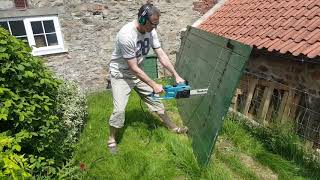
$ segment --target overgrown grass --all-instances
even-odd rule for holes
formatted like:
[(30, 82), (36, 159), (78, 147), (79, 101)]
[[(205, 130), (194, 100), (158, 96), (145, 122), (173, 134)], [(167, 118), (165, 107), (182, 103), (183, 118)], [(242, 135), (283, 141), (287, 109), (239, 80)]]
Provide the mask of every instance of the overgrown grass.
[(294, 135), (284, 129), (282, 133), (276, 130), (278, 129), (271, 129), (267, 130), (261, 127), (254, 127), (247, 124), (242, 121), (237, 120), (232, 118), (225, 121), (224, 127), (222, 133), (223, 134), (234, 143), (238, 150), (246, 153), (254, 157), (258, 161), (262, 164), (268, 167), (278, 174), (280, 179), (303, 178), (307, 178), (316, 179), (320, 178), (318, 166), (320, 165), (314, 162), (313, 162), (312, 167), (309, 162), (298, 162), (294, 160), (302, 157), (304, 153), (295, 149), (297, 144), (301, 143)]
[[(268, 162), (266, 156), (272, 154), (265, 149), (262, 143), (250, 135), (242, 125), (234, 121), (226, 120), (220, 140), (226, 139), (231, 142), (235, 149), (232, 153), (224, 152), (224, 148), (216, 148), (215, 153), (212, 157), (209, 166), (204, 169), (198, 166), (196, 159), (192, 153), (191, 142), (187, 136), (174, 134), (168, 131), (161, 123), (158, 118), (146, 111), (146, 107), (143, 104), (144, 112), (140, 106), (140, 99), (134, 92), (131, 96), (126, 111), (126, 121), (125, 126), (119, 135), (118, 153), (115, 155), (110, 154), (107, 148), (106, 144), (108, 132), (108, 126), (107, 121), (112, 111), (112, 97), (110, 91), (105, 91), (92, 94), (88, 97), (89, 119), (85, 129), (81, 136), (77, 150), (74, 155), (74, 165), (79, 167), (82, 163), (82, 170), (77, 169), (74, 173), (64, 171), (69, 173), (68, 177), (79, 177), (82, 179), (236, 179), (259, 179), (258, 173), (254, 171), (238, 157), (238, 153), (244, 153), (252, 156), (263, 164), (277, 173), (281, 177), (301, 177), (298, 165), (283, 159), (279, 155), (274, 155), (279, 161), (287, 163), (290, 167), (285, 164), (283, 171), (277, 171), (277, 167), (273, 163), (278, 161)], [(170, 115), (177, 123), (181, 123), (177, 110), (175, 101), (166, 101), (165, 104)], [(291, 168), (298, 170), (291, 173)], [(218, 141), (217, 146), (221, 146)]]

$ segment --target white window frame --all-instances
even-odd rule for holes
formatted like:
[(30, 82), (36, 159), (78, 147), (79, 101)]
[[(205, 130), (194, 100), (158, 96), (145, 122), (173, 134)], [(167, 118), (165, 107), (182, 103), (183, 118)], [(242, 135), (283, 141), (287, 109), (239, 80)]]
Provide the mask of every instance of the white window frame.
[[(66, 52), (66, 51), (64, 47), (63, 37), (62, 35), (60, 26), (59, 21), (57, 16), (43, 16), (39, 17), (22, 17), (12, 18), (0, 19), (0, 22), (13, 21), (19, 21), (17, 20), (23, 21), (28, 41), (29, 45), (32, 49), (32, 54), (35, 56), (47, 55), (52, 54)], [(45, 21), (47, 20), (53, 20), (55, 31), (57, 37), (58, 45), (43, 47), (36, 48), (36, 42), (35, 44), (34, 34), (31, 26), (31, 22), (38, 21)], [(9, 29), (11, 28), (9, 25)], [(11, 29), (10, 32), (11, 34)]]

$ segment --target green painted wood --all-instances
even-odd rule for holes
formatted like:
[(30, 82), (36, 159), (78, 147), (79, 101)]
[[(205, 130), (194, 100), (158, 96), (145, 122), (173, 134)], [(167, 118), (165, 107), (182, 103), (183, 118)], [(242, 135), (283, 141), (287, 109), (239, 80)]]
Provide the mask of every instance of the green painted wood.
[(227, 112), (235, 90), (239, 82), (240, 78), (251, 52), (251, 47), (232, 40), (227, 39), (192, 27), (188, 27), (186, 34), (182, 40), (181, 46), (177, 56), (176, 69), (190, 84), (193, 89), (204, 88), (208, 88), (208, 94), (204, 96), (193, 96), (187, 99), (181, 99), (177, 100), (178, 108), (183, 121), (189, 128), (188, 136), (192, 138), (192, 147), (195, 154), (200, 165), (205, 166), (209, 161), (219, 132), (222, 126), (224, 117)]
[(155, 79), (158, 78), (158, 71), (157, 60), (157, 56), (153, 54), (149, 54), (151, 55), (147, 55), (144, 60), (143, 59), (142, 66), (144, 71), (151, 79)]

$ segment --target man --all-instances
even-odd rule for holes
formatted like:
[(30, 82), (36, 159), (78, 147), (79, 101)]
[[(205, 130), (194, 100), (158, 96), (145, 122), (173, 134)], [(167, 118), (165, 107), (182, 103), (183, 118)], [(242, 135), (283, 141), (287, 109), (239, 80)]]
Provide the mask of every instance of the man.
[(146, 104), (150, 110), (157, 113), (167, 127), (175, 133), (185, 133), (188, 129), (185, 127), (179, 128), (172, 122), (166, 113), (163, 105), (159, 100), (155, 100), (149, 95), (153, 92), (157, 94), (164, 92), (162, 85), (157, 83), (150, 78), (139, 66), (144, 56), (148, 54), (151, 46), (158, 57), (161, 64), (169, 71), (170, 71), (175, 79), (176, 83), (180, 83), (184, 81), (175, 70), (168, 57), (162, 49), (156, 33), (155, 29), (159, 23), (160, 11), (156, 7), (151, 4), (144, 4), (139, 10), (138, 15), (138, 19), (123, 26), (117, 34), (115, 48), (112, 54), (111, 61), (109, 65), (113, 98), (114, 109), (109, 121), (109, 128), (110, 132), (108, 142), (108, 148), (111, 150), (115, 150), (117, 144), (115, 138), (118, 129), (123, 127), (125, 119), (125, 109), (131, 90), (134, 89)]

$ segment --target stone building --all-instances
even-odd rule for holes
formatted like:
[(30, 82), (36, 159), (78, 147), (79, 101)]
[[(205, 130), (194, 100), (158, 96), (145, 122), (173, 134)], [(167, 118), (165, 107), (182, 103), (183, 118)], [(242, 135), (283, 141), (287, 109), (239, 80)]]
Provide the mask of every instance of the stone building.
[[(25, 39), (33, 49), (33, 54), (37, 56), (42, 56), (48, 66), (52, 68), (56, 73), (64, 78), (78, 82), (82, 88), (88, 91), (95, 90), (105, 89), (107, 76), (108, 72), (107, 65), (110, 59), (113, 48), (115, 37), (117, 32), (124, 24), (137, 18), (137, 14), (139, 7), (147, 0), (71, 0), (67, 1), (61, 0), (0, 0), (0, 26), (4, 27), (9, 30), (12, 34), (18, 38)], [(179, 30), (192, 23), (201, 15), (192, 9), (193, 5), (193, 0), (156, 0), (151, 2), (160, 9), (162, 14), (158, 28), (158, 34), (163, 48), (173, 62), (175, 62), (176, 53), (179, 46), (180, 39)]]
[(306, 0), (269, 1), (251, 0), (228, 0), (219, 8), (215, 7), (206, 14), (200, 23), (196, 24), (199, 28), (212, 33), (244, 43), (253, 47), (253, 51), (235, 96), (233, 103), (233, 109), (242, 113), (246, 116), (266, 124), (273, 121), (284, 121), (289, 120), (294, 122), (298, 134), (308, 140), (313, 142), (315, 147), (320, 147), (320, 37), (320, 1)]

